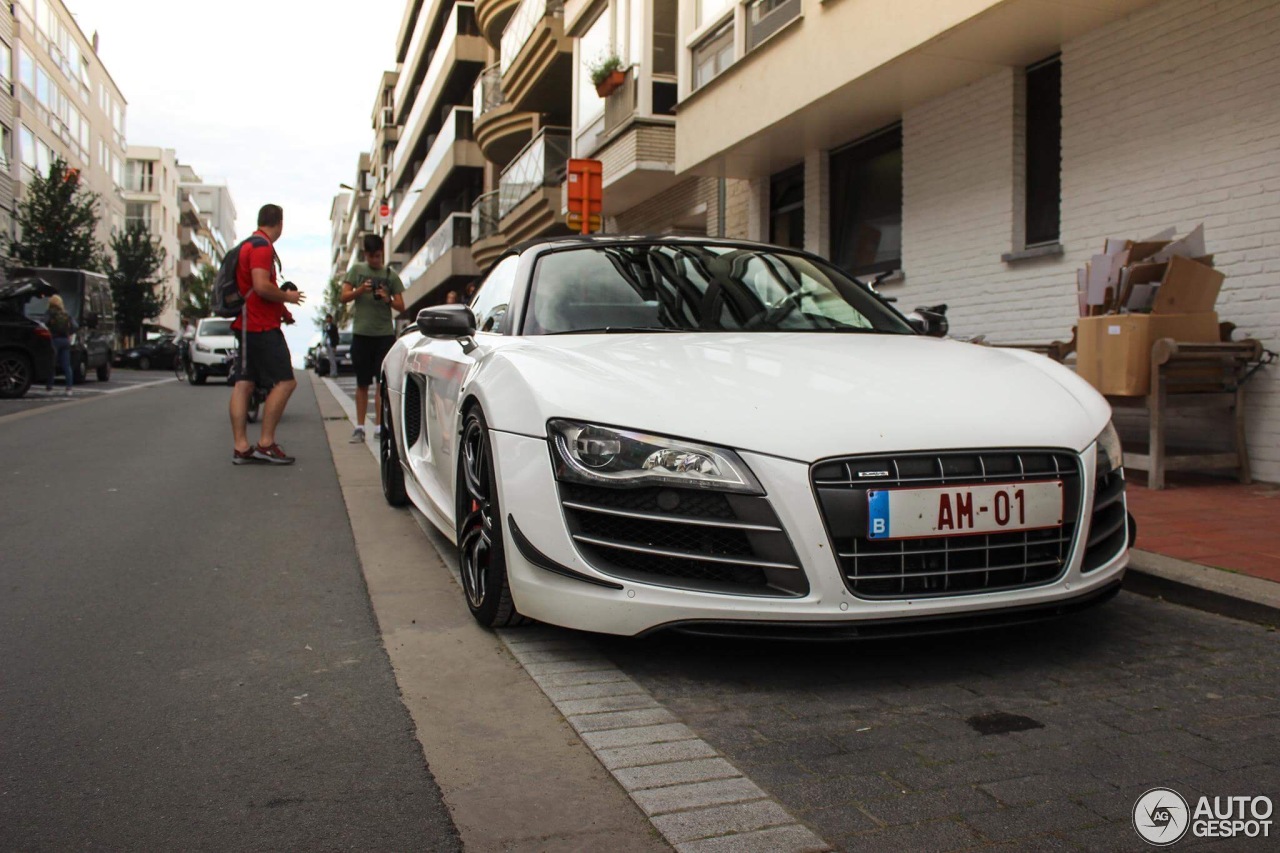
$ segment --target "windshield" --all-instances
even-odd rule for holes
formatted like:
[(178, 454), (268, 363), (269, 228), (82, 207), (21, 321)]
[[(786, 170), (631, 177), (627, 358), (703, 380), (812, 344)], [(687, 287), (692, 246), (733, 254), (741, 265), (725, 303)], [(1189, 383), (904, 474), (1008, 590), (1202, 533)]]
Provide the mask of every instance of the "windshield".
[(197, 334), (199, 336), (224, 336), (232, 334), (231, 325), (233, 321), (229, 319), (207, 319), (201, 321)]
[[(24, 313), (29, 318), (43, 321), (48, 313), (49, 303), (48, 297), (31, 298), (24, 307)], [(68, 288), (66, 293), (61, 293), (65, 311), (73, 318), (80, 318), (80, 303), (78, 291)]]
[(353, 331), (340, 331), (339, 336), (339, 345), (350, 345), (352, 341)]
[(805, 257), (764, 248), (698, 244), (685, 242), (581, 247), (544, 254), (536, 264), (524, 334), (555, 334), (600, 331), (825, 332), (915, 334), (902, 318), (838, 270)]

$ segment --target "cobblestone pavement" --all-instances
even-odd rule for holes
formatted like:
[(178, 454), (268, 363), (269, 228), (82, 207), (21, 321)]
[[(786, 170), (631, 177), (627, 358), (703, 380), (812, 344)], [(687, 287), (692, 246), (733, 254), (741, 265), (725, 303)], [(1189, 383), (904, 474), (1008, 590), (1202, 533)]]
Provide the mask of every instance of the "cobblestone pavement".
[[(1022, 850), (1148, 850), (1129, 823), (1137, 797), (1152, 786), (1170, 786), (1192, 802), (1200, 795), (1280, 795), (1280, 642), (1267, 629), (1124, 593), (1110, 604), (1069, 619), (1019, 629), (937, 638), (832, 645), (729, 642), (665, 635), (642, 641), (594, 637), (590, 642), (780, 803), (833, 845), (857, 850), (946, 850), (1005, 846)], [(1275, 842), (1198, 840), (1188, 835), (1176, 848), (1263, 850)], [(1023, 726), (1021, 731), (982, 734), (974, 727), (985, 722), (999, 729)]]

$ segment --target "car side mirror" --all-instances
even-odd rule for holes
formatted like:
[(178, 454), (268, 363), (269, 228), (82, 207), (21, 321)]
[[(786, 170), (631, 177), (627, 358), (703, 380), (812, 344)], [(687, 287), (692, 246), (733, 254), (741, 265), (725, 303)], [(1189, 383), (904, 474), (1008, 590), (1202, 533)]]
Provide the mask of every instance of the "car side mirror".
[(949, 329), (949, 323), (945, 314), (927, 309), (917, 307), (912, 314), (916, 315), (908, 318), (910, 325), (923, 335), (941, 338), (947, 336)]
[(428, 307), (419, 311), (416, 322), (417, 330), (425, 336), (432, 338), (470, 339), (476, 333), (476, 319), (469, 307), (461, 304), (451, 304)]

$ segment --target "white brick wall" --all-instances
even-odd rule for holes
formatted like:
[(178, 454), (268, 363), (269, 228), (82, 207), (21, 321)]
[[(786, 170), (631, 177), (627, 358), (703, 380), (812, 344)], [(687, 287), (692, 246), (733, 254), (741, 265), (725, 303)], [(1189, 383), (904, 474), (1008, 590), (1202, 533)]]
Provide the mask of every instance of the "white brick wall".
[[(1005, 70), (905, 113), (904, 119), (904, 264), (908, 281), (896, 290), (904, 307), (947, 301), (956, 335), (986, 334), (999, 341), (1065, 339), (1075, 321), (1074, 272), (1110, 236), (1139, 238), (1173, 225), (1182, 233), (1203, 220), (1210, 252), (1227, 278), (1218, 306), (1219, 314), (1274, 350), (1280, 350), (1280, 4), (1270, 0), (1169, 0), (1063, 45), (1062, 257), (1002, 264), (1000, 254), (1019, 248), (1021, 133), (1019, 71)], [(1249, 439), (1255, 477), (1280, 483), (1280, 367), (1271, 367), (1249, 385)]]

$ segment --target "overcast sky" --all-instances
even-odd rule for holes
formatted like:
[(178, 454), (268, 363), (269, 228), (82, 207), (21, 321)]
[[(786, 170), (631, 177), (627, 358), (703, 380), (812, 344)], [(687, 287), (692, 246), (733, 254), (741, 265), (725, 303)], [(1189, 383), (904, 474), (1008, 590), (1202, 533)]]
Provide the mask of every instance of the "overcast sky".
[(100, 33), (99, 55), (127, 102), (127, 141), (131, 144), (171, 148), (205, 180), (227, 183), (237, 209), (237, 239), (243, 239), (255, 226), (258, 207), (275, 202), (285, 209), (285, 229), (277, 246), (286, 278), (298, 284), (308, 298), (295, 327), (286, 330), (296, 364), (317, 332), (312, 321), (328, 278), (330, 237), (329, 208), (340, 183), (355, 184), (357, 156), (372, 144), (371, 116), (382, 71), (394, 68), (394, 43), (405, 0), (365, 0), (352, 4), (313, 0), (224, 0), (210, 4), (177, 3), (172, 0), (64, 0), (87, 37)]

